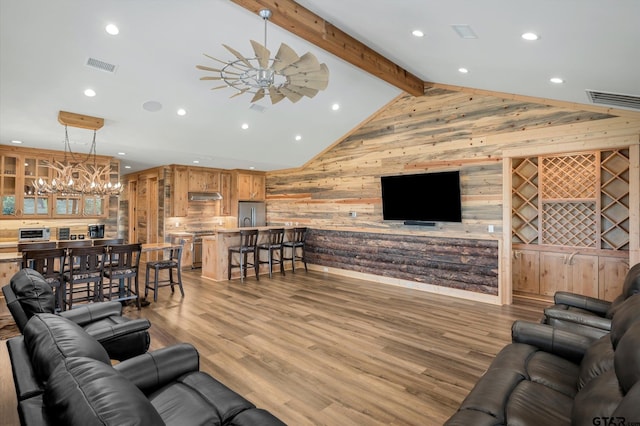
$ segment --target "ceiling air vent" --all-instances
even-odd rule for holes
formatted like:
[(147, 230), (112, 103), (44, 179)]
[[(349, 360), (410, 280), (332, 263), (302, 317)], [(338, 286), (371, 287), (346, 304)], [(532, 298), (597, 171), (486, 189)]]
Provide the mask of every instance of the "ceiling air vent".
[(586, 90), (588, 96), (592, 103), (602, 105), (631, 109), (640, 111), (640, 96), (624, 94), (612, 93), (590, 90)]
[(111, 73), (115, 73), (117, 66), (94, 58), (88, 58), (86, 64), (89, 67), (97, 69), (103, 71)]

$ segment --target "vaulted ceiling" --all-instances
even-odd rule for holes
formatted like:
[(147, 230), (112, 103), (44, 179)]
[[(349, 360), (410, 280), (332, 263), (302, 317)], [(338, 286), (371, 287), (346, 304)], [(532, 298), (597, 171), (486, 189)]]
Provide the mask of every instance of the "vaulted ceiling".
[[(436, 84), (574, 103), (579, 108), (594, 108), (586, 89), (640, 98), (640, 58), (638, 54), (640, 3), (634, 0), (580, 0), (521, 2), (505, 0), (450, 0), (297, 0), (297, 5), (291, 1), (255, 0), (112, 0), (3, 0), (0, 4), (0, 145), (22, 140), (21, 146), (63, 150), (64, 127), (56, 121), (60, 110), (104, 118), (105, 122), (97, 137), (97, 153), (119, 157), (126, 173), (164, 164), (195, 164), (212, 167), (270, 170), (301, 166), (405, 91), (418, 95), (422, 84)], [(268, 47), (274, 53), (282, 42), (290, 46), (300, 55), (311, 51), (330, 71), (329, 87), (312, 98), (293, 103), (286, 100), (274, 105), (266, 98), (251, 106), (249, 94), (230, 98), (235, 92), (231, 89), (209, 90), (218, 83), (204, 80), (196, 65), (219, 66), (204, 53), (226, 61), (235, 59), (221, 44), (230, 46), (247, 56), (254, 56), (250, 40), (264, 40), (264, 23), (255, 11), (267, 6), (275, 13), (268, 26)], [(92, 134), (84, 130), (69, 128), (72, 150), (88, 151)], [(112, 73), (86, 65), (90, 58), (116, 66)], [(116, 37), (105, 32), (106, 24), (115, 23), (121, 31)], [(541, 37), (535, 42), (520, 38), (524, 32), (535, 32)], [(464, 38), (455, 29), (470, 30), (476, 38)], [(82, 91), (91, 87), (97, 96), (87, 98)], [(413, 37), (412, 30), (423, 30), (424, 37)], [(563, 84), (550, 83), (551, 77), (563, 78)], [(175, 113), (180, 107), (187, 111), (182, 117)], [(150, 102), (161, 109), (147, 108)]]

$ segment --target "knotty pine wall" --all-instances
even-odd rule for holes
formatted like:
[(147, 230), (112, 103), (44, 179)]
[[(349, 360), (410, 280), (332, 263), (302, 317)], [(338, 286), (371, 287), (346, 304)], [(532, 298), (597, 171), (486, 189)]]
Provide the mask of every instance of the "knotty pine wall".
[[(618, 117), (615, 112), (589, 106), (579, 109), (567, 104), (549, 105), (542, 101), (506, 95), (453, 90), (442, 87), (427, 88), (424, 97), (400, 96), (359, 127), (299, 169), (269, 172), (266, 179), (268, 220), (269, 224), (290, 223), (326, 230), (362, 232), (496, 240), (504, 244), (504, 238), (510, 238), (510, 232), (503, 229), (503, 197), (510, 197), (510, 189), (503, 191), (503, 153), (508, 152), (512, 156), (534, 152), (569, 152), (606, 147), (638, 144), (640, 129), (640, 114), (631, 113)], [(435, 227), (405, 226), (396, 222), (383, 222), (380, 192), (380, 176), (397, 174), (455, 170), (461, 170), (462, 224), (442, 223)], [(493, 302), (510, 303), (510, 277), (505, 277), (506, 262), (511, 262), (500, 246), (501, 293)], [(431, 202), (428, 188), (415, 188), (415, 203)], [(377, 271), (372, 266), (369, 278), (385, 281), (385, 271)], [(416, 286), (410, 281), (424, 281), (422, 276), (414, 280), (400, 279), (400, 285)], [(464, 297), (477, 298), (471, 289), (454, 294)], [(436, 284), (425, 289), (431, 291), (442, 291)], [(494, 225), (494, 233), (488, 233), (488, 225)], [(394, 276), (389, 278), (391, 283), (398, 284)], [(327, 268), (328, 264), (315, 266)]]

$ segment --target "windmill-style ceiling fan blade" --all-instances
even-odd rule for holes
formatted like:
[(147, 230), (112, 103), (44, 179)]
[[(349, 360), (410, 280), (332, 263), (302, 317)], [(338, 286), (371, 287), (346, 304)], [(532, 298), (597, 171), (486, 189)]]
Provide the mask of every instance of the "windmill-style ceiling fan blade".
[(250, 40), (252, 46), (260, 67), (266, 69), (269, 65), (269, 61), (271, 53), (267, 48), (254, 40)]
[(223, 47), (224, 47), (234, 55), (239, 60), (248, 67), (252, 69), (252, 66), (250, 62), (244, 56), (234, 49), (224, 44), (223, 43)]
[(272, 67), (274, 71), (279, 72), (293, 63), (297, 62), (300, 58), (293, 49), (286, 44), (282, 43), (275, 57), (276, 61), (274, 63)]
[(223, 61), (207, 54), (202, 54), (205, 56), (215, 61), (219, 62), (223, 64), (227, 64), (227, 62), (225, 61)]
[(302, 73), (295, 74), (288, 77), (288, 81), (296, 85), (302, 86), (311, 87), (315, 89), (322, 90), (326, 89), (328, 82), (328, 69), (325, 64), (321, 64), (321, 68), (317, 71)]
[(279, 102), (286, 97), (273, 86), (269, 86), (269, 94), (273, 105)]
[(314, 55), (309, 52), (307, 52), (296, 62), (292, 64), (288, 67), (282, 70), (282, 74), (287, 75), (297, 74), (297, 73), (313, 71), (320, 69), (320, 63)]
[(251, 103), (255, 102), (261, 99), (265, 96), (265, 90), (263, 89), (261, 89), (257, 91), (251, 101)]
[(308, 80), (301, 76), (300, 77), (296, 76), (296, 78), (290, 78), (289, 81), (292, 85), (311, 88), (317, 90), (324, 90), (327, 86), (327, 81), (312, 80)]
[(222, 77), (216, 76), (203, 76), (205, 77), (200, 77), (200, 80), (222, 80)]
[(210, 89), (211, 90), (215, 90), (224, 88), (228, 88), (230, 86), (226, 85), (221, 85), (223, 86), (217, 86)]
[(279, 92), (285, 95), (287, 99), (294, 103), (298, 102), (304, 96), (301, 94), (288, 89), (287, 87), (283, 86), (281, 86), (278, 90), (279, 90)]
[(297, 93), (299, 93), (310, 98), (312, 98), (320, 91), (315, 89), (307, 87), (299, 86), (291, 84), (287, 84), (283, 86)]
[(221, 70), (216, 68), (209, 67), (200, 65), (196, 65), (196, 68), (204, 71), (219, 72), (221, 72)]

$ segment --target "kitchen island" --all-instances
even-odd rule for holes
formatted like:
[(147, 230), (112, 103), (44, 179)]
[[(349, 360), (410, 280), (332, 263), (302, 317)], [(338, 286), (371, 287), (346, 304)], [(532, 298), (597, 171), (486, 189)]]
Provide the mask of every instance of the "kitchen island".
[[(265, 226), (261, 227), (229, 228), (216, 230), (214, 234), (203, 237), (202, 258), (202, 277), (216, 281), (226, 281), (228, 278), (228, 251), (229, 247), (240, 245), (240, 231), (243, 230), (255, 229), (259, 230), (258, 244), (266, 242), (268, 235), (267, 231), (270, 229), (285, 228), (285, 241), (287, 240), (288, 232), (293, 228), (278, 226)], [(268, 275), (268, 264), (264, 264), (260, 265), (260, 276)], [(236, 268), (232, 272), (232, 279), (240, 278), (240, 270)], [(266, 260), (267, 252), (262, 252), (263, 260)], [(253, 277), (252, 271), (249, 271), (247, 275), (249, 278)], [(274, 268), (274, 272), (280, 268)]]

